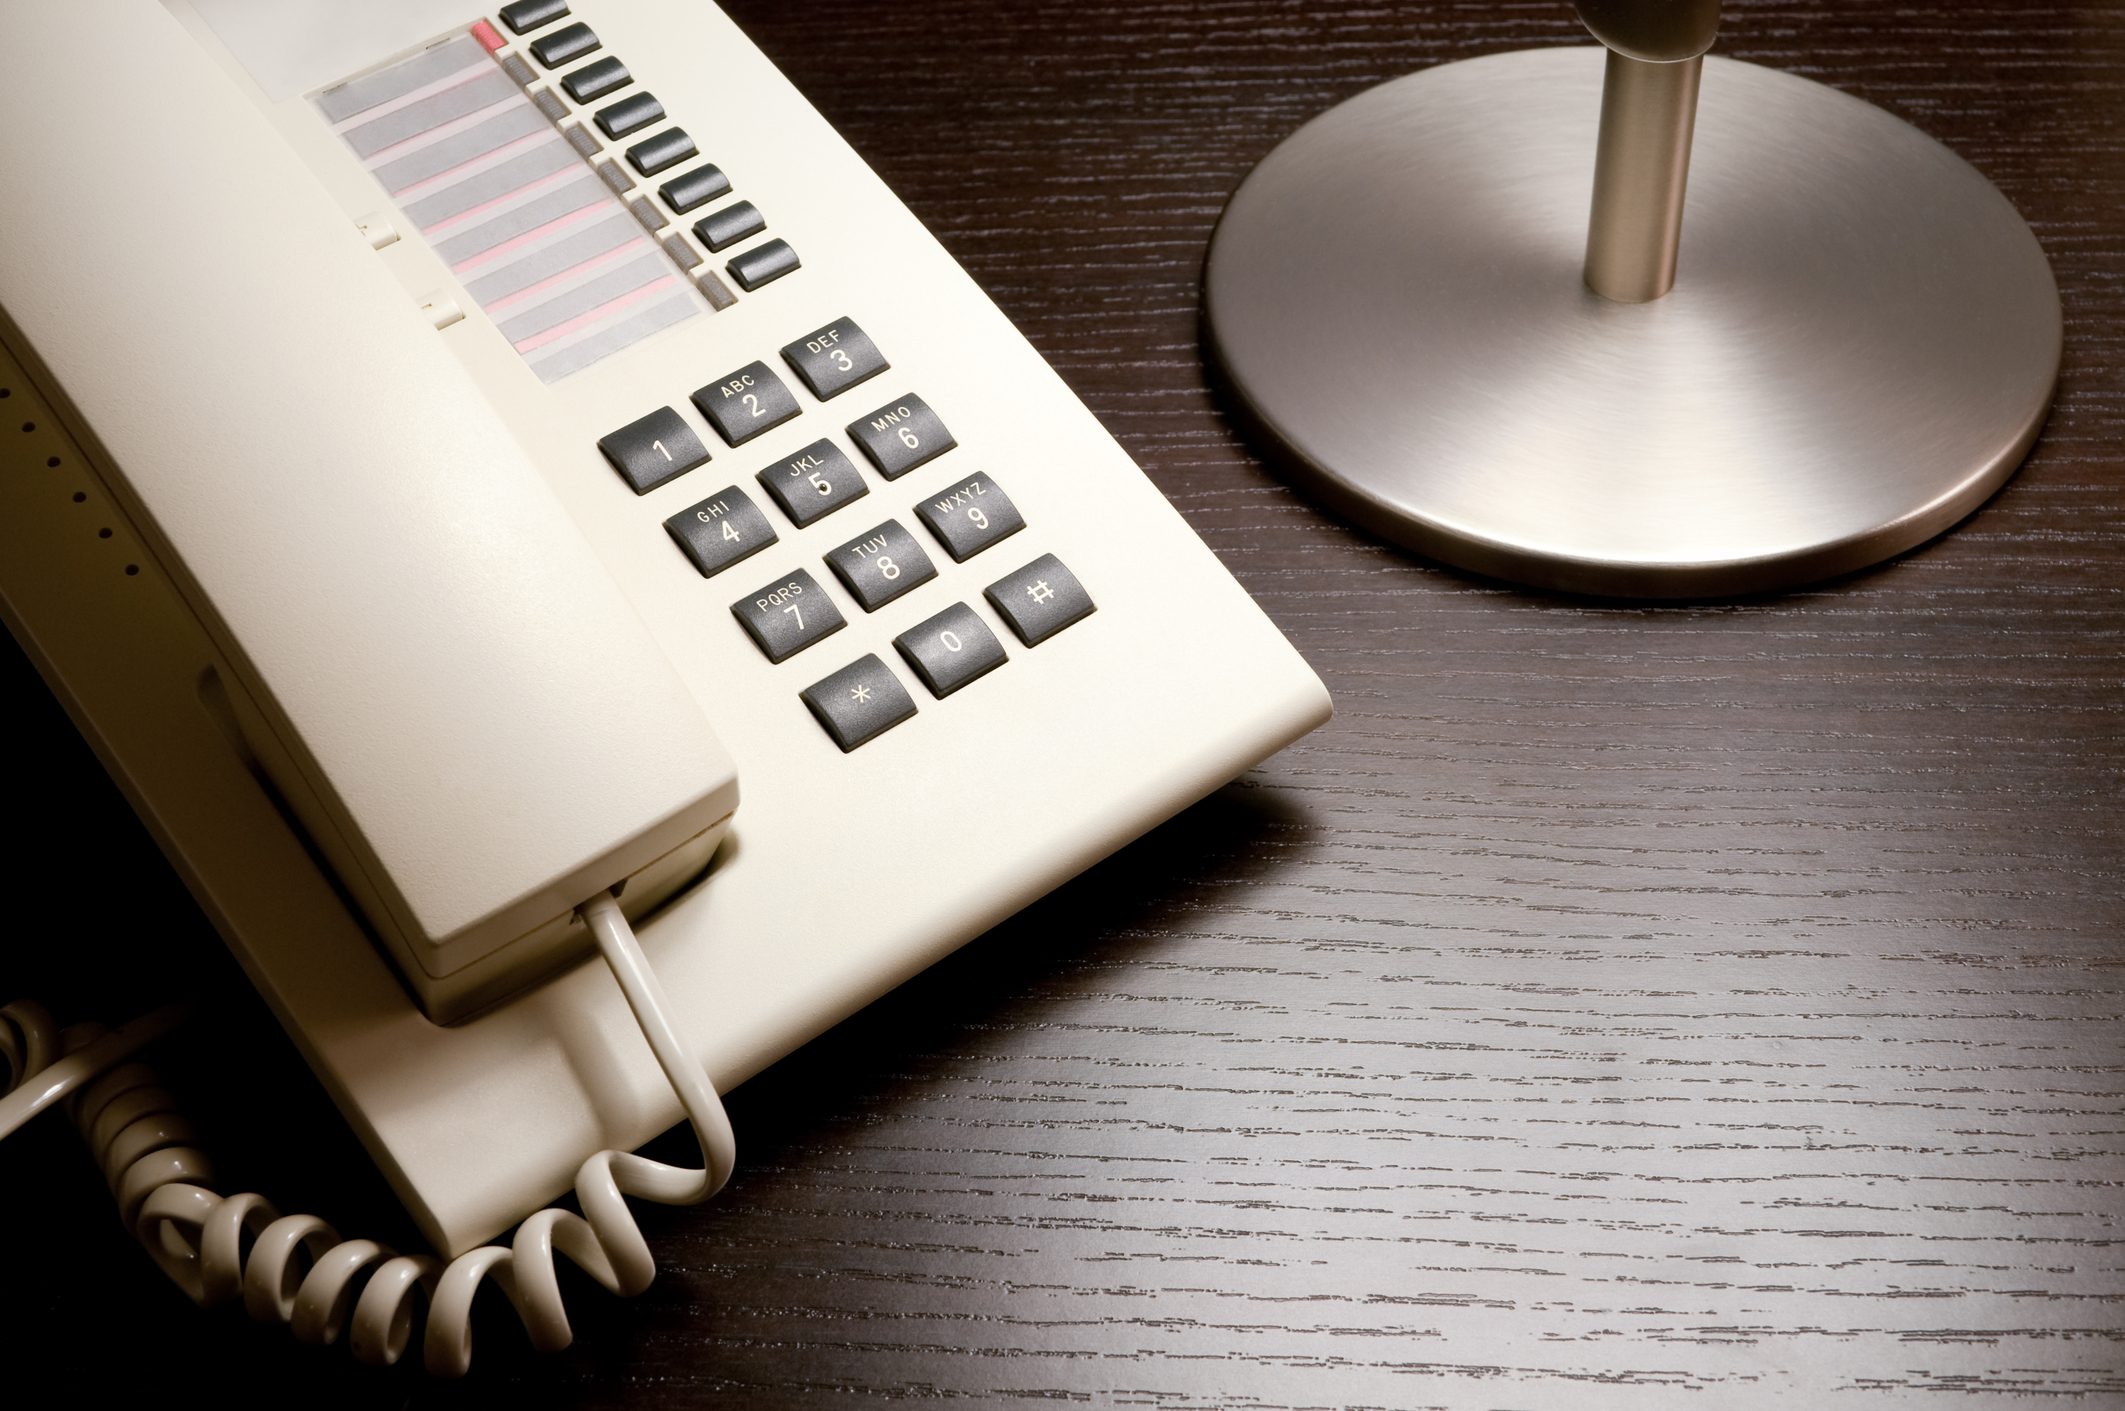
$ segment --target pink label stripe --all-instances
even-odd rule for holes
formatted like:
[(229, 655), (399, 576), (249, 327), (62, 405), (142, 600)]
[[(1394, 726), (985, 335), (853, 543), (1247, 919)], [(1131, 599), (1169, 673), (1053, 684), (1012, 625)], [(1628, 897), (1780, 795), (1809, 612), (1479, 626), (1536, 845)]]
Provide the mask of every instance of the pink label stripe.
[(500, 147), (473, 156), (442, 172), (390, 193), (403, 203), (409, 203), (446, 188), (473, 168), (494, 165), (539, 144), (553, 140), (554, 134), (550, 127), (513, 140)]
[(365, 157), (363, 164), (373, 170), (398, 158), (476, 126), (509, 106), (523, 101), (517, 94), (509, 94), (492, 103), (444, 123), (421, 131)]
[(609, 214), (613, 207), (600, 194), (587, 204), (533, 229), (456, 263), (450, 267), (454, 273), (463, 273), (478, 269), (564, 229), (584, 222), (600, 214)]
[(674, 288), (678, 285), (677, 275), (666, 275), (540, 333), (513, 344), (517, 352), (528, 355), (531, 351), (569, 336), (590, 326), (665, 289)]
[(498, 316), (511, 307), (536, 298), (563, 285), (580, 279), (591, 272), (643, 254), (648, 247), (646, 241), (638, 237), (615, 248), (590, 257), (567, 269), (516, 292), (503, 296), (484, 305), (485, 310), (492, 315)]
[(527, 194), (558, 187), (581, 176), (581, 167), (570, 167), (548, 174), (464, 211), (452, 215), (422, 228), (423, 234), (438, 240), (480, 216), (516, 201)]

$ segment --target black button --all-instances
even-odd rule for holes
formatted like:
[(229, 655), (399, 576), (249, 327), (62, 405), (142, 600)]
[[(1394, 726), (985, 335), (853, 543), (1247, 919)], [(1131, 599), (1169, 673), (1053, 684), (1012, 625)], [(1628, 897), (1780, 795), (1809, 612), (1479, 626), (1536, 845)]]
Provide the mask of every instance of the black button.
[(785, 383), (763, 362), (755, 362), (691, 393), (692, 401), (730, 446), (737, 446), (799, 415), (800, 407)]
[(868, 655), (801, 692), (801, 698), (843, 753), (849, 752), (913, 716), (917, 711), (912, 697), (878, 656)]
[(1095, 605), (1073, 574), (1053, 554), (1044, 556), (985, 590), (985, 596), (1027, 646), (1035, 646), (1092, 613)]
[(676, 213), (685, 213), (730, 191), (731, 183), (722, 171), (713, 164), (705, 164), (670, 180), (660, 187), (660, 193), (668, 206)]
[(751, 201), (740, 201), (713, 212), (695, 224), (693, 228), (696, 235), (709, 250), (717, 252), (760, 233), (767, 227), (764, 217)]
[(501, 7), (499, 16), (512, 32), (519, 35), (570, 14), (569, 0), (516, 0)]
[(598, 111), (593, 119), (608, 138), (616, 140), (665, 118), (665, 111), (661, 103), (653, 94), (643, 91), (629, 96)]
[(962, 562), (1024, 528), (1024, 521), (1007, 495), (993, 481), (977, 476), (957, 485), (917, 507), (917, 514), (955, 561)]
[(868, 489), (854, 463), (832, 441), (821, 439), (782, 462), (758, 472), (758, 481), (798, 528), (806, 527), (833, 511), (867, 494)]
[(601, 41), (586, 24), (576, 23), (546, 35), (530, 44), (530, 50), (542, 65), (550, 69), (558, 68), (594, 51), (601, 47)]
[(693, 431), (672, 408), (666, 406), (599, 439), (599, 448), (636, 494), (643, 494), (710, 460), (709, 452)]
[(743, 253), (728, 262), (727, 269), (740, 285), (749, 293), (800, 268), (801, 264), (795, 251), (785, 240), (775, 239)]
[(780, 662), (846, 626), (845, 619), (827, 594), (806, 570), (800, 569), (788, 577), (769, 584), (732, 606), (733, 614), (772, 664)]
[(665, 521), (665, 527), (705, 578), (715, 574), (775, 543), (777, 536), (766, 516), (750, 498), (733, 485)]
[(956, 447), (956, 442), (939, 418), (921, 398), (909, 394), (848, 426), (847, 432), (886, 479), (896, 479)]
[(872, 612), (937, 576), (934, 565), (910, 532), (896, 521), (889, 521), (829, 552), (826, 563), (866, 612)]
[(821, 400), (827, 400), (888, 369), (889, 364), (866, 333), (851, 321), (843, 319), (804, 336), (781, 350), (782, 356)]
[(631, 75), (623, 63), (615, 57), (609, 56), (570, 72), (561, 79), (561, 86), (571, 99), (578, 104), (590, 103), (632, 82)]
[(629, 161), (642, 176), (650, 176), (697, 155), (697, 149), (692, 138), (681, 127), (668, 129), (629, 148), (626, 154)]
[(1005, 649), (986, 623), (965, 603), (957, 604), (893, 639), (895, 647), (936, 698), (943, 698), (996, 668), (1008, 660)]

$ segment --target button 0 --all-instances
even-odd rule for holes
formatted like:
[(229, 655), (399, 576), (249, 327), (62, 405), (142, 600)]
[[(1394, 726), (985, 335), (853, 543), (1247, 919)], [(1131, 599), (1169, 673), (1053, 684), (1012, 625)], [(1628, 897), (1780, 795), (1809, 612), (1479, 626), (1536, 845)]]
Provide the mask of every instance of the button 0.
[(1008, 658), (1003, 646), (985, 622), (966, 603), (959, 603), (895, 638), (894, 645), (932, 694), (941, 699), (1005, 663)]
[(1040, 558), (985, 590), (987, 599), (1029, 648), (1042, 642), (1094, 612), (1095, 605), (1072, 572), (1052, 554)]
[(691, 400), (729, 445), (737, 446), (801, 414), (793, 393), (770, 367), (757, 361), (691, 393)]
[(992, 480), (976, 476), (917, 506), (917, 514), (956, 562), (963, 562), (1024, 528), (1024, 521), (1007, 495)]
[(895, 479), (954, 449), (957, 443), (935, 412), (920, 398), (910, 394), (854, 422), (845, 429), (885, 479)]
[(666, 529), (704, 577), (712, 576), (775, 543), (778, 537), (763, 511), (739, 488), (732, 485), (665, 521)]
[(831, 551), (825, 558), (829, 567), (866, 612), (872, 612), (936, 576), (936, 568), (910, 532), (896, 521), (889, 521)]
[(832, 441), (821, 439), (782, 462), (758, 472), (757, 480), (798, 528), (804, 528), (869, 492), (855, 464)]
[(845, 620), (837, 607), (807, 571), (800, 569), (790, 576), (767, 585), (731, 606), (733, 614), (771, 663), (779, 663), (846, 626)]
[(672, 408), (666, 406), (599, 439), (598, 447), (635, 493), (642, 495), (709, 460), (709, 452), (692, 430)]
[(881, 659), (871, 653), (801, 692), (800, 697), (843, 753), (849, 752), (913, 716), (917, 712), (913, 699)]
[(828, 400), (889, 368), (889, 364), (870, 338), (854, 321), (843, 319), (806, 335), (781, 349), (781, 355), (819, 399)]

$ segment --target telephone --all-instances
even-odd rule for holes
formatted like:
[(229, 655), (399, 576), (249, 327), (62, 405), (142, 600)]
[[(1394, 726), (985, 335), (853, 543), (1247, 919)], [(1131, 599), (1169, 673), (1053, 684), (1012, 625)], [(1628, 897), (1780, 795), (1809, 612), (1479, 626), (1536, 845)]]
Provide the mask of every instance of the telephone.
[(591, 1152), (631, 1150), (678, 1119), (681, 1102), (593, 951), (593, 935), (632, 925), (661, 982), (675, 1043), (726, 1090), (1327, 718), (1318, 678), (1006, 319), (766, 59), (706, 0), (93, 0), (7, 0), (0, 37), (19, 62), (0, 98), (11, 131), (0, 216), (0, 601), (9, 623), (440, 1253), (459, 1255), (562, 1192)]

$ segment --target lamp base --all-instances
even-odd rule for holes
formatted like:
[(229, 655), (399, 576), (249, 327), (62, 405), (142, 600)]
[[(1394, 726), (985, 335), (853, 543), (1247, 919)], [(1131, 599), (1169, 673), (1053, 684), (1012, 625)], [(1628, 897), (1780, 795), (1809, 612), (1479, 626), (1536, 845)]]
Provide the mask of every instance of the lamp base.
[(1605, 51), (1565, 47), (1446, 64), (1374, 88), (1316, 118), (1268, 155), (1235, 193), (1213, 237), (1205, 273), (1206, 338), (1238, 410), (1283, 470), (1332, 508), (1383, 537), (1468, 570), (1534, 586), (1629, 598), (1718, 596), (1780, 589), (1859, 568), (1919, 544), (1959, 521), (2006, 481), (2036, 439), (2056, 386), (2063, 329), (2057, 288), (2037, 240), (2003, 195), (1952, 152), (1890, 114), (1808, 79), (1735, 61), (1706, 59), (1676, 288), (1657, 302), (1621, 305), (1591, 293), (1582, 276)]

